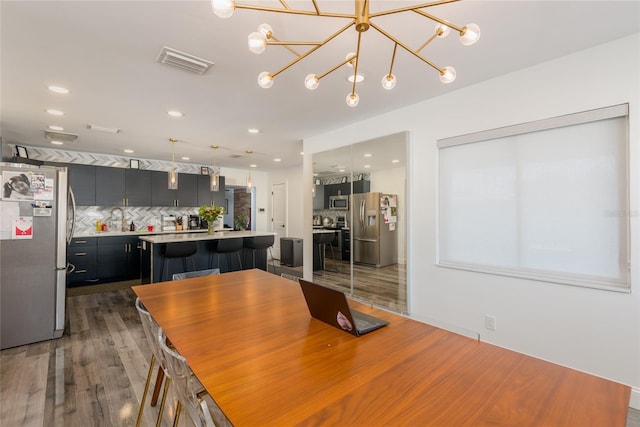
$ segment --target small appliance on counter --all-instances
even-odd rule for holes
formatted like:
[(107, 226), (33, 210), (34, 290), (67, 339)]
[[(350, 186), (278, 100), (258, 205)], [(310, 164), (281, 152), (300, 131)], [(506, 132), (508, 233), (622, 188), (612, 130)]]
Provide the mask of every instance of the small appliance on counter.
[(189, 215), (188, 226), (189, 229), (200, 229), (201, 227), (200, 217), (197, 215)]
[(322, 215), (313, 215), (313, 226), (322, 226), (322, 223), (323, 219)]
[(165, 215), (161, 216), (161, 230), (164, 231), (175, 231), (176, 229), (176, 217), (174, 216), (163, 216)]

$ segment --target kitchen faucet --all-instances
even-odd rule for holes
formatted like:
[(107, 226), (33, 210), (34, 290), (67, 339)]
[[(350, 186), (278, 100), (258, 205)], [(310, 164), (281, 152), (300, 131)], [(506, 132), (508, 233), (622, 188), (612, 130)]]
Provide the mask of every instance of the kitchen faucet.
[(111, 225), (113, 228), (114, 220), (114, 212), (118, 210), (120, 211), (121, 215), (121, 231), (127, 231), (127, 226), (123, 209), (119, 207), (116, 207), (111, 210), (111, 214), (110, 219)]

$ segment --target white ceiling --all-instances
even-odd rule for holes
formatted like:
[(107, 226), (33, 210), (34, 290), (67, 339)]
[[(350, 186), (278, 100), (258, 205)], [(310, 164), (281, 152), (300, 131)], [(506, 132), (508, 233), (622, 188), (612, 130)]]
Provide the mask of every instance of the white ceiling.
[[(1, 128), (3, 143), (52, 147), (43, 134), (48, 125), (58, 124), (79, 137), (77, 141), (64, 144), (61, 149), (119, 155), (127, 148), (135, 150), (133, 158), (171, 160), (170, 137), (177, 137), (176, 160), (188, 155), (193, 163), (210, 164), (213, 156), (212, 143), (223, 147), (216, 154), (218, 166), (247, 167), (246, 149), (255, 151), (250, 161), (263, 170), (300, 164), (301, 140), (319, 133), (501, 75), (640, 31), (640, 1), (467, 1), (430, 7), (429, 12), (459, 26), (476, 22), (483, 32), (480, 41), (471, 47), (462, 46), (453, 34), (426, 47), (421, 53), (439, 66), (455, 66), (458, 79), (450, 85), (440, 84), (437, 72), (400, 48), (393, 68), (399, 82), (393, 92), (381, 89), (380, 78), (388, 71), (393, 44), (372, 29), (363, 33), (360, 69), (369, 78), (357, 88), (361, 103), (355, 108), (346, 107), (345, 98), (351, 87), (345, 79), (351, 69), (344, 67), (323, 78), (317, 91), (307, 91), (302, 82), (307, 73), (321, 74), (341, 62), (347, 52), (355, 50), (356, 32), (351, 29), (276, 78), (272, 89), (259, 88), (255, 78), (262, 71), (275, 72), (295, 57), (282, 47), (270, 46), (261, 56), (250, 53), (246, 46), (247, 35), (266, 21), (280, 40), (322, 40), (345, 24), (345, 20), (289, 16), (238, 9), (231, 19), (216, 18), (208, 1), (0, 1), (1, 35)], [(373, 21), (415, 49), (432, 34), (434, 23), (410, 11)], [(169, 46), (216, 63), (205, 75), (196, 75), (155, 62), (162, 46)], [(317, 0), (321, 9), (351, 13), (354, 3), (340, 0)], [(371, 12), (419, 2), (371, 0)], [(88, 124), (122, 129), (119, 134), (107, 134), (86, 129)], [(59, 84), (72, 90), (70, 95), (54, 94), (46, 89), (49, 84)], [(289, 0), (291, 7), (312, 9), (311, 0)], [(47, 107), (66, 111), (61, 119), (46, 114)], [(167, 110), (178, 109), (186, 115), (179, 119), (168, 117)], [(247, 128), (260, 128), (260, 135), (248, 135)], [(280, 7), (278, 2), (263, 0), (259, 4)], [(603, 75), (611, 73), (603, 63)]]

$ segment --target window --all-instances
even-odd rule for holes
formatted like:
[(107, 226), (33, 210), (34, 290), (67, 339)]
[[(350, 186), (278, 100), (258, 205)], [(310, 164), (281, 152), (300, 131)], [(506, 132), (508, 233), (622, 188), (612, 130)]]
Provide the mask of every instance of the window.
[(438, 265), (560, 283), (626, 291), (630, 288), (628, 270), (629, 251), (628, 246), (628, 104), (508, 127), (439, 141), (439, 174)]

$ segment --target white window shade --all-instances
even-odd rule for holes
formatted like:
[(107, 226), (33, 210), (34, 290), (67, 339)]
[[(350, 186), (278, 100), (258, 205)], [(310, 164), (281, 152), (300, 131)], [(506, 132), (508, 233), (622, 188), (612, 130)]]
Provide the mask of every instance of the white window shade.
[(628, 263), (628, 164), (627, 109), (625, 105), (531, 123), (440, 141), (439, 166), (439, 265), (554, 282), (619, 290), (629, 290)]

